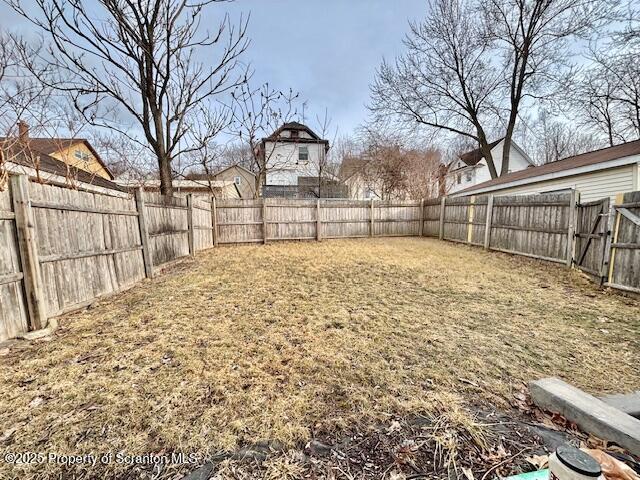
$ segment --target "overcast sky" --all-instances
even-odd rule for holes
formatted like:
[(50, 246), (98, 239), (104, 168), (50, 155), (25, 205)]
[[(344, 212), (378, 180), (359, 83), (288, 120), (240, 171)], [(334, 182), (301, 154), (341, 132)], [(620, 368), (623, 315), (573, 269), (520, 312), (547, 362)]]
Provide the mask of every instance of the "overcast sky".
[(255, 78), (260, 82), (268, 81), (276, 88), (297, 90), (309, 103), (307, 119), (310, 124), (314, 123), (316, 114), (327, 108), (335, 126), (343, 133), (349, 133), (367, 118), (365, 104), (368, 100), (369, 85), (382, 58), (394, 58), (402, 49), (402, 39), (408, 28), (408, 20), (425, 17), (427, 0), (237, 0), (228, 7), (231, 14), (237, 17), (243, 12), (251, 12), (249, 31), (252, 42), (246, 57), (255, 69)]
[(425, 17), (427, 0), (237, 0), (228, 7), (232, 15), (238, 16), (242, 12), (251, 12), (249, 32), (252, 42), (246, 57), (254, 67), (256, 80), (269, 82), (276, 88), (285, 89), (292, 88), (309, 102), (308, 123), (314, 123), (316, 113), (323, 112), (325, 107), (342, 133), (349, 133), (365, 120), (370, 81), (383, 57), (394, 58), (402, 49), (402, 39), (408, 28), (408, 20)]
[[(392, 58), (402, 51), (402, 39), (408, 29), (408, 21), (425, 17), (427, 0), (236, 0), (232, 2), (210, 6), (201, 25), (212, 30), (216, 29), (224, 10), (228, 11), (232, 19), (239, 20), (241, 14), (251, 14), (249, 29), (251, 44), (243, 59), (253, 67), (256, 84), (268, 81), (275, 88), (285, 90), (290, 88), (300, 93), (301, 98), (308, 101), (307, 120), (312, 127), (317, 113), (322, 113), (326, 107), (340, 133), (349, 134), (365, 120), (367, 113), (365, 105), (368, 100), (369, 86), (383, 57)], [(29, 37), (34, 28), (0, 1), (0, 27), (19, 32)], [(93, 0), (85, 0), (85, 5), (91, 5)]]

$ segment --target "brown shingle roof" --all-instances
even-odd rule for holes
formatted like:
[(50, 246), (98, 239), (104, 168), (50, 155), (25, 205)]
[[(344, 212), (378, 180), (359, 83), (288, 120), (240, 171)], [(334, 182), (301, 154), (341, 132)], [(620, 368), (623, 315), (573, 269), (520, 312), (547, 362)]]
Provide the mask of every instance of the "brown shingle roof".
[[(328, 143), (328, 141), (320, 138), (315, 132), (305, 125), (298, 122), (289, 122), (284, 124), (275, 131), (269, 136), (263, 139), (263, 143), (266, 140), (274, 140), (295, 142), (302, 143)], [(312, 137), (312, 139), (308, 139), (297, 137), (294, 138), (284, 137), (279, 136), (284, 130), (305, 131)]]
[[(89, 149), (98, 163), (103, 167), (112, 180), (114, 178), (113, 174), (87, 139), (81, 138), (54, 138), (32, 137), (28, 137), (28, 144), (31, 151), (39, 152), (48, 155), (69, 148), (74, 145), (82, 143)], [(0, 137), (0, 142), (7, 140), (7, 137)]]
[[(51, 173), (65, 178), (71, 177), (80, 182), (104, 188), (127, 192), (127, 189), (122, 187), (111, 181), (92, 173), (79, 169), (39, 151), (32, 149), (30, 154), (25, 152), (25, 149), (16, 144), (10, 145), (5, 144), (4, 148), (9, 157), (8, 161), (19, 165), (21, 165), (35, 169), (33, 157), (37, 157), (38, 167), (40, 171)], [(7, 140), (0, 137), (0, 147)], [(31, 150), (31, 142), (29, 142), (29, 147)]]
[(593, 151), (559, 160), (547, 164), (518, 171), (490, 180), (457, 192), (456, 195), (488, 187), (496, 186), (520, 180), (531, 179), (543, 175), (550, 174), (581, 167), (593, 165), (626, 157), (640, 154), (640, 140), (630, 142)]
[[(460, 160), (462, 160), (466, 165), (470, 166), (474, 166), (485, 157), (480, 148), (476, 149), (472, 150), (459, 155)], [(504, 139), (501, 138), (489, 144), (489, 149), (492, 149), (499, 143)]]

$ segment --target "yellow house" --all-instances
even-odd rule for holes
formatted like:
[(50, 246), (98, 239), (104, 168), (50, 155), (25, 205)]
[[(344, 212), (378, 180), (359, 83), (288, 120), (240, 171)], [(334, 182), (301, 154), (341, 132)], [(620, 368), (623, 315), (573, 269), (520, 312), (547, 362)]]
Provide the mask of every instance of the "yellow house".
[(54, 138), (30, 138), (28, 142), (31, 149), (48, 155), (76, 168), (109, 180), (113, 180), (113, 175), (90, 144), (86, 139)]
[(19, 121), (18, 125), (19, 141), (23, 146), (34, 152), (38, 152), (52, 157), (76, 168), (108, 180), (113, 180), (114, 176), (88, 141), (88, 140), (80, 138), (38, 138), (29, 136), (29, 128), (27, 124)]

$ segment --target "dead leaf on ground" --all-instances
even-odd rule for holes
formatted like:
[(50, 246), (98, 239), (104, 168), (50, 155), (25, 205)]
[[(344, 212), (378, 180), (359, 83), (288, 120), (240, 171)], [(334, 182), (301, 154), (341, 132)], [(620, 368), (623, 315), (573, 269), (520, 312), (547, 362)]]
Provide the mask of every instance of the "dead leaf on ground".
[(534, 455), (527, 457), (525, 460), (529, 463), (535, 466), (537, 470), (541, 470), (547, 467), (548, 466), (549, 456), (547, 455)]

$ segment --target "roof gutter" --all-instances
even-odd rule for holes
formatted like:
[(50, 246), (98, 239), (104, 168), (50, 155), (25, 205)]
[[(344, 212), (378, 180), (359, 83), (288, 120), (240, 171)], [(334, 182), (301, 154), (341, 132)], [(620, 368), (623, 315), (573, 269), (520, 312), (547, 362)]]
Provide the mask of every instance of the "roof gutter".
[(587, 173), (630, 165), (640, 162), (640, 154), (609, 161), (570, 169), (512, 181), (483, 187), (473, 188), (454, 193), (448, 196), (455, 197), (477, 194), (510, 188), (519, 186), (533, 184), (555, 179), (569, 177), (582, 174)]

